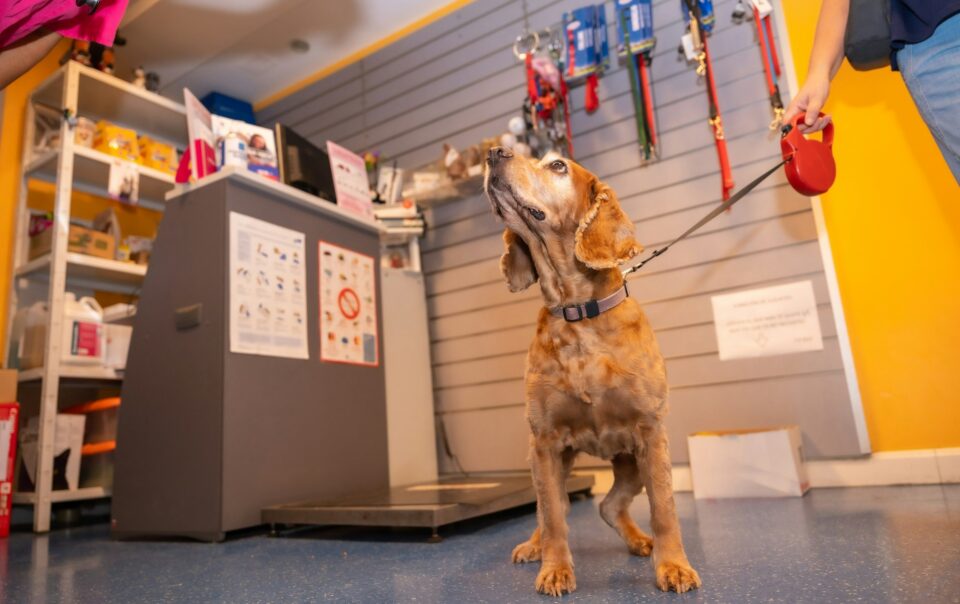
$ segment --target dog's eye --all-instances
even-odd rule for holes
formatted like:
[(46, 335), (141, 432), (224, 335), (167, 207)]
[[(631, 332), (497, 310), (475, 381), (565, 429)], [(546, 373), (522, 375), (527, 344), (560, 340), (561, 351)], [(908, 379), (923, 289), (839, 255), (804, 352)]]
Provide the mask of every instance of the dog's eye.
[(541, 221), (545, 220), (545, 213), (541, 210), (531, 207), (527, 207), (528, 212), (533, 216), (536, 220)]
[(560, 174), (566, 173), (567, 169), (566, 163), (560, 160), (555, 160), (550, 164), (550, 168), (554, 171)]

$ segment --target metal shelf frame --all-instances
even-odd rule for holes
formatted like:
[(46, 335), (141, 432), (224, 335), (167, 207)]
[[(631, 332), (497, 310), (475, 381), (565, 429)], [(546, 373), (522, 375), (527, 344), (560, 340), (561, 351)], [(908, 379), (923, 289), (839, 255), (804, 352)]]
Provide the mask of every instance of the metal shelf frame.
[[(55, 106), (90, 119), (105, 119), (183, 148), (187, 145), (185, 110), (182, 105), (70, 60), (33, 91), (24, 116), (24, 141), (15, 227), (13, 263), (7, 337), (11, 337), (13, 319), (18, 309), (17, 282), (22, 278), (47, 279), (49, 319), (46, 328), (43, 367), (21, 372), (20, 382), (41, 380), (39, 412), (39, 454), (35, 492), (14, 494), (13, 503), (33, 505), (33, 528), (35, 532), (49, 532), (52, 503), (100, 499), (111, 496), (109, 490), (98, 488), (53, 491), (54, 434), (61, 380), (119, 381), (122, 377), (115, 371), (98, 367), (77, 367), (61, 364), (61, 349), (66, 283), (110, 291), (135, 292), (145, 276), (146, 267), (67, 252), (72, 191), (80, 190), (102, 195), (106, 193), (111, 157), (97, 151), (75, 145), (73, 128), (64, 119), (61, 125), (59, 149), (34, 157), (35, 105)], [(32, 177), (56, 183), (51, 252), (28, 262), (28, 182)], [(143, 207), (162, 210), (166, 191), (174, 187), (173, 176), (142, 166), (138, 168), (145, 196)], [(3, 350), (9, 351), (9, 340)]]

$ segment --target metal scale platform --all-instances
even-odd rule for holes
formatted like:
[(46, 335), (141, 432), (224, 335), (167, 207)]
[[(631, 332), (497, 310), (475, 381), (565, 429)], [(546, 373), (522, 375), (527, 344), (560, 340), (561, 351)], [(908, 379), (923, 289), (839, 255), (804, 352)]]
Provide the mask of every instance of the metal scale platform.
[[(307, 502), (266, 507), (262, 513), (262, 520), (270, 526), (275, 536), (280, 525), (336, 525), (428, 528), (432, 530), (431, 541), (439, 541), (439, 527), (476, 517), (534, 503), (536, 496), (529, 475), (486, 475), (474, 477), (453, 477), (440, 480), (323, 502)], [(572, 473), (566, 481), (567, 494), (588, 494), (595, 481), (593, 475)]]

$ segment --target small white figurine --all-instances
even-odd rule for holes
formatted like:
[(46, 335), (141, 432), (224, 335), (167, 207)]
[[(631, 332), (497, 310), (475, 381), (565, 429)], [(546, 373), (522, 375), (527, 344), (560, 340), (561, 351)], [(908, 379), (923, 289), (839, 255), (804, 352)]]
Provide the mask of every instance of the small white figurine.
[(134, 69), (134, 76), (133, 85), (141, 88), (146, 89), (146, 73), (143, 67), (141, 66)]

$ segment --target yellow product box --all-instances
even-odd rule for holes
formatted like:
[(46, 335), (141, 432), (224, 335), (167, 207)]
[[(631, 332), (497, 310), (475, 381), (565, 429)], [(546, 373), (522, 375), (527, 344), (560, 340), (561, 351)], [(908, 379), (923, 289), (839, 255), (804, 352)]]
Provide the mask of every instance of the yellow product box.
[(136, 132), (130, 129), (121, 127), (110, 123), (102, 119), (97, 125), (97, 131), (93, 146), (95, 150), (123, 159), (140, 163), (140, 154)]
[(142, 165), (172, 174), (176, 172), (177, 168), (177, 154), (175, 148), (168, 144), (156, 141), (145, 135), (141, 135), (138, 140)]

